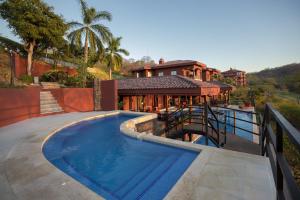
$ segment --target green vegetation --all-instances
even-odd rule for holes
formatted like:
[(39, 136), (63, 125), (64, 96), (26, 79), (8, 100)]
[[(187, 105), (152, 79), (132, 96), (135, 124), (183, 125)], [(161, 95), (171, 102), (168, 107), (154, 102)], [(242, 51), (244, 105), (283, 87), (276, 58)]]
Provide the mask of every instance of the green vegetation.
[(46, 73), (41, 76), (40, 81), (45, 82), (57, 82), (61, 84), (62, 86), (73, 87), (86, 87), (86, 86), (90, 87), (93, 85), (93, 81), (95, 78), (96, 77), (92, 74), (88, 72), (84, 72), (87, 73), (83, 76), (87, 77), (84, 79), (82, 74), (79, 73), (79, 74), (72, 76), (69, 75), (65, 72), (57, 70), (52, 70)]
[(112, 36), (110, 30), (104, 25), (99, 23), (100, 20), (106, 20), (111, 21), (112, 16), (109, 12), (105, 11), (96, 11), (96, 9), (92, 7), (88, 7), (86, 1), (80, 0), (83, 23), (77, 22), (72, 22), (68, 23), (70, 29), (75, 28), (77, 29), (68, 34), (68, 37), (71, 43), (71, 47), (82, 47), (82, 37), (84, 37), (84, 63), (88, 63), (88, 55), (90, 51), (94, 53), (98, 50), (98, 54), (103, 53), (104, 49), (103, 42), (107, 43)]
[(29, 84), (33, 83), (33, 77), (29, 75), (25, 75), (27, 74), (23, 75), (20, 77), (20, 81), (21, 81), (26, 84)]
[(40, 0), (21, 0), (17, 1), (13, 0), (4, 0), (0, 5), (0, 13), (1, 17), (9, 23), (9, 27), (13, 30), (13, 32), (21, 38), (24, 42), (24, 49), (26, 50), (28, 59), (27, 67), (27, 71), (28, 75), (31, 75), (32, 59), (34, 50), (37, 49), (41, 50), (50, 47), (55, 47), (59, 46), (64, 43), (63, 37), (67, 28), (61, 16), (58, 15), (53, 12), (53, 8), (48, 6), (48, 5)]
[(296, 128), (300, 129), (300, 64), (292, 64), (276, 68), (263, 70), (261, 72), (249, 74), (248, 77), (249, 87), (253, 92), (257, 110), (262, 111), (265, 103), (270, 102), (274, 108), (280, 111)]
[[(96, 72), (95, 77), (103, 79), (108, 79), (107, 67), (101, 67), (108, 65), (110, 78), (113, 70), (117, 70), (112, 77), (122, 77), (119, 72), (122, 65), (122, 55), (130, 55), (125, 49), (121, 49), (120, 45), (121, 38), (114, 38), (108, 27), (99, 22), (106, 21), (111, 21), (112, 15), (106, 11), (98, 11), (93, 7), (89, 7), (85, 0), (79, 0), (82, 16), (82, 23), (76, 22), (65, 23), (62, 17), (54, 13), (53, 8), (49, 6), (41, 0), (22, 0), (18, 1), (12, 0), (0, 0), (0, 17), (7, 21), (9, 27), (13, 33), (21, 38), (23, 45), (4, 37), (0, 37), (0, 55), (6, 49), (18, 52), (22, 55), (27, 57), (27, 69), (28, 75), (31, 75), (31, 70), (33, 59), (37, 59), (44, 57), (52, 59), (53, 69), (56, 69), (59, 61), (63, 61), (75, 64), (78, 68), (78, 77), (84, 88), (89, 74), (89, 68), (96, 68), (101, 65)], [(6, 68), (2, 70), (0, 75), (1, 81), (7, 82), (7, 72)], [(63, 38), (67, 35), (68, 41)]]
[(117, 71), (117, 70), (119, 71), (123, 61), (121, 54), (123, 54), (127, 56), (129, 55), (129, 52), (127, 50), (120, 48), (120, 42), (122, 38), (120, 37), (116, 38), (111, 38), (109, 42), (108, 41), (108, 46), (105, 50), (105, 54), (104, 59), (109, 69), (109, 77), (111, 80), (112, 76), (112, 70)]
[[(250, 101), (254, 104), (257, 112), (263, 113), (264, 107), (266, 103), (271, 103), (273, 107), (279, 111), (293, 126), (300, 130), (300, 68), (300, 64), (292, 64), (272, 69), (267, 69), (260, 72), (249, 74), (247, 77), (249, 83), (249, 87), (240, 87), (235, 90), (232, 94), (232, 99), (243, 102)], [(284, 137), (284, 153), (290, 165), (293, 170), (294, 176), (299, 186), (300, 186), (300, 153), (297, 149), (289, 140), (285, 134)]]

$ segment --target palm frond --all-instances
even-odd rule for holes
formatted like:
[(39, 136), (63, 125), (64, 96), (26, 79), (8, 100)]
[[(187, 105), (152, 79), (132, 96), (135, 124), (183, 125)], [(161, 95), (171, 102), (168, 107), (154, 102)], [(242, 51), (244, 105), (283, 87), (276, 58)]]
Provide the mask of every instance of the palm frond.
[(123, 49), (120, 49), (117, 51), (127, 56), (129, 56), (129, 52), (127, 50)]
[(93, 18), (93, 22), (95, 22), (99, 20), (106, 20), (110, 21), (112, 20), (112, 16), (110, 12), (106, 11), (99, 11), (101, 12), (97, 12), (96, 16)]
[(68, 34), (67, 37), (73, 47), (74, 45), (79, 46), (81, 47), (82, 45), (82, 35), (85, 29), (83, 28), (85, 27), (78, 29)]
[(96, 40), (96, 36), (97, 37), (94, 32), (90, 30), (88, 36), (89, 46), (91, 50), (91, 51), (95, 52), (97, 47), (96, 42), (97, 44)]
[(84, 26), (83, 24), (75, 21), (74, 21), (67, 23), (67, 24), (69, 28), (70, 29), (71, 29)]
[(95, 24), (90, 27), (92, 28), (94, 32), (98, 33), (100, 36), (102, 41), (106, 43), (109, 42), (110, 38), (112, 37), (112, 33), (110, 32), (109, 28), (103, 25), (99, 24)]
[(114, 70), (119, 70), (122, 65), (122, 63), (123, 59), (121, 55), (117, 53), (115, 53), (113, 59), (113, 66)]
[(88, 8), (87, 2), (84, 0), (79, 0), (79, 2), (81, 6), (81, 10), (83, 19), (86, 17)]

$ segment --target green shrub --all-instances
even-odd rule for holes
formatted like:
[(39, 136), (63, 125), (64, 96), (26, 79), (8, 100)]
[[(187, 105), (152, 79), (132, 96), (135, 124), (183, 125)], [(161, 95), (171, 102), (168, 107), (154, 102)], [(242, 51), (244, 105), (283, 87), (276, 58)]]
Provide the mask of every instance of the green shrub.
[(45, 73), (41, 76), (40, 81), (43, 82), (57, 82), (61, 84), (65, 84), (68, 78), (68, 74), (66, 72), (62, 71), (55, 70), (51, 70), (51, 71)]
[(26, 84), (30, 84), (33, 83), (33, 77), (28, 75), (21, 75), (19, 79), (21, 81)]
[(80, 87), (80, 81), (81, 83), (79, 76), (75, 75), (77, 76), (69, 76), (66, 80), (65, 85), (69, 87)]

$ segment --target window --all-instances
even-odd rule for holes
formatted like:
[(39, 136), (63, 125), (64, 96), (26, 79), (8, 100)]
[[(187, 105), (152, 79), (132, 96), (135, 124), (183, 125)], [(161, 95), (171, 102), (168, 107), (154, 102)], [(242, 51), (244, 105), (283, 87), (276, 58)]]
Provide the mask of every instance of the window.
[(139, 78), (139, 72), (137, 72), (136, 75), (137, 78)]
[(147, 73), (147, 77), (151, 77), (152, 75), (152, 74), (149, 70)]
[(163, 76), (165, 74), (163, 72), (159, 72), (158, 75), (159, 76)]
[(177, 75), (177, 71), (171, 71), (171, 75)]

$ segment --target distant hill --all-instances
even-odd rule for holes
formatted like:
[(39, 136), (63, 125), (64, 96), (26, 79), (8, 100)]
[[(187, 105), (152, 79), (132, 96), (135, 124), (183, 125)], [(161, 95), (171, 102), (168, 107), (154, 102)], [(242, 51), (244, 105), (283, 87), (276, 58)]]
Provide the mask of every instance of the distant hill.
[(249, 73), (248, 76), (248, 80), (250, 85), (265, 84), (273, 85), (275, 88), (282, 89), (287, 89), (291, 92), (297, 93), (300, 94), (300, 63), (292, 63), (294, 64), (290, 64), (279, 67), (267, 69), (265, 69), (259, 72), (253, 73)]

